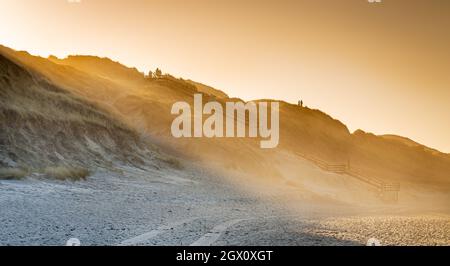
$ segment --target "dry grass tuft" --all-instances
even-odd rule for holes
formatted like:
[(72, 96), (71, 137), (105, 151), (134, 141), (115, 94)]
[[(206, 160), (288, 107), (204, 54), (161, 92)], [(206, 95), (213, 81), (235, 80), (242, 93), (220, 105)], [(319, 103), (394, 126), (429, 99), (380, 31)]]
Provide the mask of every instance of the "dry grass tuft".
[(19, 180), (24, 178), (28, 173), (26, 170), (19, 168), (0, 168), (0, 180)]
[(85, 180), (90, 174), (89, 170), (86, 169), (81, 167), (80, 167), (55, 166), (57, 167), (47, 167), (44, 169), (44, 173), (50, 177), (51, 177), (58, 180), (70, 180), (74, 181)]
[(184, 168), (181, 162), (181, 161), (174, 157), (167, 155), (162, 154), (158, 154), (157, 157), (160, 160), (164, 163), (175, 169), (181, 170)]

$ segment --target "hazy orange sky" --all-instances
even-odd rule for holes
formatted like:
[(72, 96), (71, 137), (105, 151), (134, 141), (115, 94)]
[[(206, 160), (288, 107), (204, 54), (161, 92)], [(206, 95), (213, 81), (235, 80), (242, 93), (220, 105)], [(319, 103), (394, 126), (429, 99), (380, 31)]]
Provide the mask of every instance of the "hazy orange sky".
[(378, 134), (399, 134), (445, 152), (450, 152), (450, 0), (384, 0), (380, 3), (370, 3), (366, 0), (228, 1), (210, 0), (149, 1), (141, 0), (82, 0), (77, 4), (67, 0), (0, 0), (0, 44), (19, 50), (26, 50), (35, 55), (64, 57), (69, 54), (88, 54), (106, 56), (144, 71), (158, 67), (171, 74), (199, 81), (225, 91), (230, 95), (246, 99), (273, 98), (295, 103), (301, 98), (308, 107), (320, 109), (347, 124), (352, 131), (358, 128)]

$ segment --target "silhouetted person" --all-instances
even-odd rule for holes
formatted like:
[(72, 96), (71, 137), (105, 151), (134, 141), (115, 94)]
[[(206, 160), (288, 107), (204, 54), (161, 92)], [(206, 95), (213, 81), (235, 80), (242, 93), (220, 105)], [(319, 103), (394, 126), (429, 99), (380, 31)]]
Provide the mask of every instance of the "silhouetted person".
[(298, 100), (298, 105), (301, 107), (303, 107), (303, 102), (301, 99), (299, 102)]
[(155, 71), (155, 75), (158, 79), (159, 78), (162, 76), (162, 72), (158, 67)]

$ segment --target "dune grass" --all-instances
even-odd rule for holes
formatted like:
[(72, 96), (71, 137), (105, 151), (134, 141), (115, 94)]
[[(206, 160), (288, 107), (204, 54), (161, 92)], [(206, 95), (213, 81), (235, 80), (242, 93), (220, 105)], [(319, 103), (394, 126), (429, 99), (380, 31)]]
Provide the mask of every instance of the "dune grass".
[(157, 158), (164, 163), (171, 167), (175, 169), (181, 170), (184, 169), (183, 165), (180, 160), (176, 158), (165, 154), (159, 153), (158, 155), (157, 153)]
[(0, 180), (19, 180), (24, 178), (28, 173), (29, 172), (24, 169), (18, 168), (0, 168)]
[(75, 181), (86, 180), (86, 179), (90, 174), (89, 170), (86, 169), (81, 167), (56, 166), (54, 167), (46, 167), (43, 172), (48, 176), (55, 179), (60, 180), (68, 180)]

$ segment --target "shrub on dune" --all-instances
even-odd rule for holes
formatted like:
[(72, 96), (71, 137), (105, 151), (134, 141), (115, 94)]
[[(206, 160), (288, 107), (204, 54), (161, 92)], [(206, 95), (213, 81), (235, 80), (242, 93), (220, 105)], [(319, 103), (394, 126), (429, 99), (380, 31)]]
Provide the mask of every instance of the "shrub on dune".
[(87, 169), (80, 167), (79, 167), (57, 166), (55, 167), (47, 167), (44, 169), (44, 173), (50, 177), (55, 179), (62, 180), (70, 180), (75, 181), (82, 180), (86, 180), (90, 173)]
[(19, 168), (0, 168), (0, 180), (19, 180), (24, 178), (28, 173), (26, 170)]

